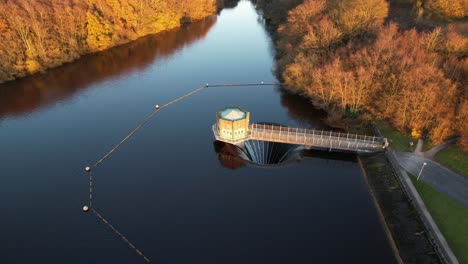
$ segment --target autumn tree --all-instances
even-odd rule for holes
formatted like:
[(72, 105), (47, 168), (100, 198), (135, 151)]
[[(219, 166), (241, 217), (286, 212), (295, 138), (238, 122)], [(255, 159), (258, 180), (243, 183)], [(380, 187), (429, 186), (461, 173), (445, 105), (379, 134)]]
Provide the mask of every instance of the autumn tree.
[(0, 83), (9, 80), (47, 69), (73, 60), (86, 53), (102, 50), (125, 43), (145, 35), (158, 32), (179, 26), (182, 17), (190, 17), (190, 20), (199, 20), (216, 12), (216, 0), (173, 1), (169, 0), (65, 0), (58, 1), (52, 0), (31, 1), (22, 0), (14, 1), (0, 1), (0, 44), (4, 47), (9, 47), (0, 50)]
[(313, 52), (313, 53), (320, 52), (327, 54), (336, 46), (340, 45), (344, 35), (342, 31), (338, 28), (335, 25), (329, 18), (328, 16), (324, 16), (315, 23), (306, 27), (306, 32), (300, 45), (300, 49), (304, 52), (308, 53)]
[(281, 73), (285, 70), (285, 66), (291, 63), (301, 50), (298, 48), (303, 40), (305, 35), (308, 34), (307, 41), (301, 48), (309, 48), (308, 45), (316, 45), (320, 41), (316, 35), (324, 32), (317, 33), (318, 24), (316, 22), (322, 17), (322, 13), (325, 12), (327, 6), (328, 0), (307, 0), (300, 4), (288, 12), (287, 23), (279, 26), (278, 33), (280, 37), (278, 43), (278, 69)]
[(307, 27), (315, 23), (317, 19), (319, 14), (323, 12), (327, 6), (327, 0), (307, 0), (303, 3), (290, 11), (289, 10), (287, 23), (288, 27), (286, 33), (290, 36), (295, 36), (301, 38), (305, 35), (307, 31)]
[(457, 122), (458, 126), (457, 127), (459, 131), (460, 139), (457, 141), (460, 146), (464, 151), (468, 151), (468, 123), (467, 119), (468, 115), (468, 100), (467, 98), (463, 98), (459, 108), (459, 111), (457, 117)]
[[(438, 27), (420, 32), (414, 29), (402, 30), (395, 23), (387, 21), (388, 7), (387, 1), (375, 0), (368, 1), (362, 0), (308, 0), (289, 11), (287, 21), (278, 27), (278, 70), (289, 91), (305, 96), (317, 107), (327, 110), (330, 116), (342, 116), (346, 113), (358, 113), (367, 120), (374, 119), (384, 119), (391, 122), (396, 128), (406, 133), (413, 131), (419, 134), (427, 132), (433, 143), (439, 143), (453, 135), (461, 135), (460, 144), (466, 149), (468, 144), (466, 119), (467, 113), (466, 98), (463, 84), (466, 80), (467, 64), (467, 38), (457, 30), (450, 26)], [(417, 6), (419, 11), (441, 8), (460, 16), (459, 1), (449, 8), (443, 0), (396, 0), (400, 4), (406, 7)]]
[[(375, 40), (353, 41), (335, 48), (319, 43), (328, 43), (330, 31), (320, 37), (320, 42), (315, 42), (316, 38), (305, 35), (297, 54), (291, 63), (287, 65), (283, 75), (284, 80), (293, 90), (306, 96), (318, 107), (329, 111), (354, 112), (368, 112), (377, 118), (389, 120), (402, 131), (416, 131), (420, 134), (425, 131), (429, 132), (429, 136), (434, 143), (439, 143), (449, 136), (455, 134), (457, 130), (455, 126), (457, 98), (460, 94), (459, 87), (447, 74), (445, 57), (433, 51), (444, 47), (444, 42), (439, 40), (440, 28), (424, 34), (413, 30), (399, 32), (397, 25), (392, 23), (378, 30)], [(325, 56), (320, 53), (321, 49), (327, 51)], [(319, 25), (320, 21), (314, 22)]]
[(332, 19), (345, 34), (351, 37), (365, 34), (370, 31), (373, 31), (379, 28), (383, 23), (388, 14), (388, 2), (381, 0), (349, 0), (345, 1), (337, 0), (330, 0), (329, 7), (330, 11), (329, 12)]
[(462, 0), (426, 0), (423, 5), (424, 11), (429, 17), (433, 19), (446, 20), (460, 19), (466, 16), (468, 8), (466, 4), (466, 1)]

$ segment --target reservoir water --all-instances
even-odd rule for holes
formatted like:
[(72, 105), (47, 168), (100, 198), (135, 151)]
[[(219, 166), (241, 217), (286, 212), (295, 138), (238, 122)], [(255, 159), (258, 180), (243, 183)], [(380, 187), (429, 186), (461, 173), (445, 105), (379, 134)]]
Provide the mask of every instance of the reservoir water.
[[(361, 171), (354, 156), (313, 153), (280, 167), (265, 167), (228, 163), (219, 153), (211, 129), (217, 111), (227, 106), (240, 106), (250, 111), (252, 121), (277, 123), (302, 128), (326, 128), (321, 120), (325, 116), (300, 98), (282, 92), (278, 87), (238, 87), (234, 88), (210, 88), (162, 110), (151, 122), (128, 141), (94, 171), (94, 206), (114, 227), (122, 233), (154, 263), (394, 263), (394, 257)], [(88, 201), (88, 176), (82, 168), (93, 164), (152, 112), (156, 104), (162, 105), (206, 83), (238, 83), (275, 82), (273, 44), (262, 19), (250, 1), (240, 1), (236, 7), (222, 10), (218, 15), (180, 29), (142, 38), (132, 43), (103, 52), (86, 56), (78, 61), (39, 75), (0, 85), (0, 263), (145, 263), (143, 259), (94, 214), (81, 212)]]

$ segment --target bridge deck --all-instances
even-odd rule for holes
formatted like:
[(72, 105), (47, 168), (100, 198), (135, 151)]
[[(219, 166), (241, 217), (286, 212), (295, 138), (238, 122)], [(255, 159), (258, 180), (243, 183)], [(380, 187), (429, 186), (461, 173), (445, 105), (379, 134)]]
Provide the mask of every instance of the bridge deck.
[(249, 126), (249, 133), (248, 137), (242, 140), (232, 141), (221, 138), (219, 135), (216, 125), (213, 126), (213, 131), (217, 140), (223, 141), (233, 144), (237, 144), (249, 139), (266, 141), (302, 145), (326, 149), (359, 152), (371, 152), (382, 151), (386, 148), (388, 144), (385, 138), (353, 134), (342, 133), (336, 132), (317, 130), (294, 128), (284, 126), (252, 123)]

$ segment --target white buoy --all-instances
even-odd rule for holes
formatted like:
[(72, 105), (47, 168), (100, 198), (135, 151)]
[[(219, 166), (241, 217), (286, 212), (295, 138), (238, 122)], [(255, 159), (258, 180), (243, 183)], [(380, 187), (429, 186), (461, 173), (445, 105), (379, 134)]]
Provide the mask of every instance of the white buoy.
[(91, 171), (91, 167), (87, 166), (86, 165), (85, 170), (86, 172), (90, 172)]
[(87, 206), (83, 206), (83, 212), (88, 212), (89, 211), (89, 207)]
[(158, 105), (156, 105), (155, 108), (158, 109), (161, 107)]
[(207, 84), (204, 86), (208, 87), (209, 85), (209, 83), (205, 83)]

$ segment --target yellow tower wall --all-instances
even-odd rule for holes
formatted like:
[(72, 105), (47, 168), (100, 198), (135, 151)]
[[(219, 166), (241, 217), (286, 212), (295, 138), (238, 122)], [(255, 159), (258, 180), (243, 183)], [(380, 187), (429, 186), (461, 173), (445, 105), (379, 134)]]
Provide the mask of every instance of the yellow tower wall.
[(246, 118), (239, 120), (235, 121), (231, 121), (223, 119), (218, 116), (217, 119), (220, 137), (228, 139), (231, 140), (235, 140), (242, 139), (248, 136), (248, 132), (249, 132), (248, 128), (250, 119), (250, 113), (246, 111)]

